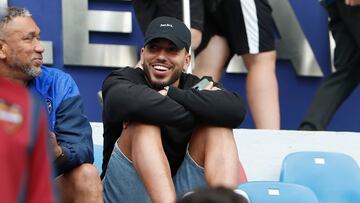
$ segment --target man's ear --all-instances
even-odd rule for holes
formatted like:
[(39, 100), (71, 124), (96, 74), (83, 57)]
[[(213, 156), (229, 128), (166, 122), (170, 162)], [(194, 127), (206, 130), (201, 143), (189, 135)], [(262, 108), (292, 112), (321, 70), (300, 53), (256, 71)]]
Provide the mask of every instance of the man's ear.
[(191, 58), (191, 54), (187, 53), (186, 53), (184, 65), (183, 69), (185, 73), (186, 71), (187, 73), (188, 68), (192, 68), (188, 66), (190, 66)]
[(6, 54), (7, 44), (2, 40), (0, 40), (0, 59), (5, 59), (6, 58)]
[(140, 58), (139, 62), (142, 66), (143, 64), (143, 58), (144, 48), (141, 48)]

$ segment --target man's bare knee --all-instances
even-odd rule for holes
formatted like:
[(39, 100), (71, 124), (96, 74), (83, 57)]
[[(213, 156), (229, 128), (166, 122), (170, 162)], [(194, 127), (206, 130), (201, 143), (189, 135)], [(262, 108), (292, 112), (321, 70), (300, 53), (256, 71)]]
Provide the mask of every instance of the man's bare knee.
[(81, 165), (73, 169), (72, 175), (75, 179), (76, 181), (87, 180), (87, 179), (92, 180), (96, 179), (99, 177), (99, 173), (95, 166), (91, 164), (87, 163), (83, 164), (81, 164)]
[(204, 166), (206, 150), (213, 145), (223, 141), (229, 140), (229, 139), (233, 140), (233, 133), (232, 129), (223, 127), (205, 126), (200, 126), (202, 127), (197, 127), (192, 135), (189, 145), (189, 151), (191, 156), (199, 165)]
[[(161, 143), (161, 136), (160, 127), (155, 125), (153, 125), (137, 122), (129, 122), (125, 124), (124, 125), (123, 130), (119, 139), (118, 143), (119, 147), (124, 154), (129, 160), (133, 161), (133, 153), (144, 145), (148, 145), (149, 143), (154, 141), (158, 143), (160, 139), (160, 145)], [(157, 139), (153, 139), (156, 138), (157, 136)]]
[(237, 151), (232, 129), (223, 127), (218, 127), (207, 126), (203, 127), (197, 128), (192, 136), (189, 147), (190, 154), (194, 161), (205, 168), (205, 178), (207, 182), (210, 186), (217, 186), (221, 185), (233, 188), (238, 184), (239, 174), (240, 165)]
[(193, 134), (192, 135), (190, 143), (190, 147), (192, 145), (198, 146), (198, 144), (204, 143), (208, 143), (208, 141), (214, 140), (219, 141), (219, 139), (226, 138), (224, 139), (228, 138), (232, 139), (233, 137), (233, 131), (231, 128), (221, 127), (207, 126), (203, 126), (195, 129)]
[(58, 179), (59, 189), (61, 192), (62, 199), (66, 199), (67, 201), (74, 202), (78, 202), (86, 200), (88, 202), (102, 202), (102, 192), (103, 190), (101, 180), (98, 171), (94, 165), (87, 163), (85, 163), (67, 172), (62, 176)]
[(123, 133), (135, 135), (144, 135), (148, 134), (157, 133), (160, 131), (160, 127), (155, 125), (147, 124), (139, 122), (126, 122), (124, 125), (123, 129)]
[(75, 190), (79, 192), (85, 192), (83, 193), (92, 192), (102, 192), (102, 186), (101, 181), (98, 170), (97, 170), (95, 166), (91, 164), (83, 164), (75, 168), (74, 167), (71, 177), (73, 180)]

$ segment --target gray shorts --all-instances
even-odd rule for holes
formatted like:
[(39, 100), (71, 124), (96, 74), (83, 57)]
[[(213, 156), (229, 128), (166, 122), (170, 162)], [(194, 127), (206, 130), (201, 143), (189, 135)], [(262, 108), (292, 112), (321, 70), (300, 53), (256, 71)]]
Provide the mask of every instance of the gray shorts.
[[(131, 203), (152, 203), (141, 180), (134, 168), (132, 162), (120, 150), (116, 142), (107, 167), (107, 171), (103, 179), (104, 199), (106, 203), (120, 203), (124, 202)], [(201, 187), (207, 187), (204, 175), (204, 169), (195, 162), (187, 151), (183, 161), (176, 174), (173, 178), (174, 185), (176, 190), (177, 198), (188, 192)]]

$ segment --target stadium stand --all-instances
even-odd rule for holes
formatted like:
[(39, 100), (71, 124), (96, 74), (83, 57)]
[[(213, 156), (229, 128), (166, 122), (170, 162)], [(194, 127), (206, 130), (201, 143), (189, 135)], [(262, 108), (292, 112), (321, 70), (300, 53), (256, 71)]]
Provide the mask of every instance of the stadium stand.
[[(279, 181), (283, 161), (288, 154), (301, 151), (324, 151), (342, 153), (352, 156), (358, 166), (360, 162), (360, 133), (350, 132), (321, 132), (278, 130), (264, 130), (242, 129), (234, 129), (235, 139), (237, 144), (239, 156), (244, 168), (248, 181)], [(95, 164), (101, 172), (103, 136), (103, 124), (98, 122), (92, 122), (93, 137), (95, 157)], [(356, 191), (346, 194), (350, 197), (359, 194), (356, 190), (360, 190), (360, 186), (354, 186), (350, 191)], [(339, 167), (348, 167), (339, 163)], [(360, 202), (360, 200), (351, 202), (357, 203)], [(335, 184), (333, 187), (340, 187)], [(342, 188), (346, 192), (346, 187)], [(350, 187), (352, 183), (348, 185)]]

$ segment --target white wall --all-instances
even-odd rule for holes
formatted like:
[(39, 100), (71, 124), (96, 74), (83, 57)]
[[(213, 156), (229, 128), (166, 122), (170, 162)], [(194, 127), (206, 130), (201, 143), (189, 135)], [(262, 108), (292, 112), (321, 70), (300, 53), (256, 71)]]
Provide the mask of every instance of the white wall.
[(280, 175), (280, 170), (282, 161), (287, 154), (297, 151), (322, 151), (339, 152), (347, 154), (353, 157), (360, 166), (360, 133), (340, 132), (330, 132), (288, 131), (282, 130), (278, 131), (262, 130), (236, 129), (234, 131), (240, 159), (243, 165), (249, 181), (260, 180), (278, 180)]

